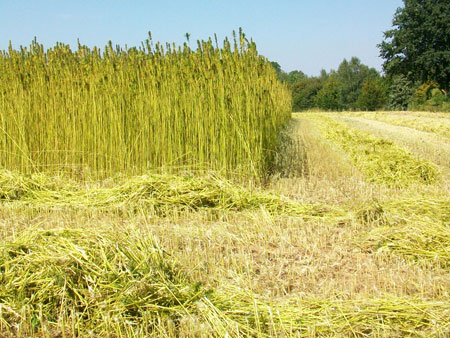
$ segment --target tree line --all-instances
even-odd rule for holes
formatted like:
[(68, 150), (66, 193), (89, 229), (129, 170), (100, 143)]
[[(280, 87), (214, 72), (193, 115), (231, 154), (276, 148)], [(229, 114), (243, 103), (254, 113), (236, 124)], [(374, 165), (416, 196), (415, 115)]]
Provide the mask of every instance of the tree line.
[(291, 91), (294, 111), (302, 111), (317, 108), (323, 110), (375, 110), (379, 109), (400, 110), (431, 110), (450, 111), (450, 100), (448, 96), (450, 77), (450, 0), (403, 0), (404, 6), (397, 9), (392, 22), (392, 28), (384, 33), (384, 39), (378, 46), (381, 56), (384, 60), (382, 73), (364, 64), (356, 57), (342, 61), (337, 70), (326, 71), (322, 70), (319, 76), (309, 76), (298, 70), (285, 73), (277, 62), (271, 62), (280, 80), (286, 84)]

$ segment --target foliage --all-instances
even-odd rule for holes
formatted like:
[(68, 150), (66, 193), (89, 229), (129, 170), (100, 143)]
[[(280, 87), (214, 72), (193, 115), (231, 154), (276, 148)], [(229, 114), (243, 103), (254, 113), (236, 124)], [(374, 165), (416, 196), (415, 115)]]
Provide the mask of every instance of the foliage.
[(273, 67), (277, 74), (277, 76), (280, 76), (281, 72), (282, 74), (283, 72), (279, 63), (274, 61), (271, 61), (270, 63), (272, 67)]
[(447, 96), (444, 95), (441, 90), (435, 88), (431, 90), (431, 97), (427, 101), (426, 103), (430, 104), (430, 105), (435, 107), (439, 107), (445, 104), (450, 102)]
[(321, 89), (325, 80), (320, 77), (305, 77), (300, 80), (292, 85), (293, 111), (302, 111), (316, 107), (316, 98), (317, 94)]
[(404, 7), (397, 9), (393, 19), (394, 28), (383, 33), (385, 40), (379, 45), (381, 58), (385, 59), (383, 67), (388, 76), (405, 75), (412, 81), (425, 83), (430, 80), (437, 82), (442, 89), (448, 91), (450, 82), (450, 19), (450, 2), (446, 0), (404, 0)]
[(389, 89), (389, 109), (394, 110), (403, 110), (407, 109), (409, 103), (412, 98), (413, 94), (413, 86), (411, 82), (403, 75), (399, 75), (394, 78), (391, 85)]
[(350, 61), (344, 59), (341, 63), (336, 73), (336, 79), (338, 83), (340, 92), (339, 97), (341, 109), (349, 110), (360, 109), (364, 109), (364, 107), (358, 106), (357, 101), (358, 98), (361, 94), (363, 82), (370, 78), (376, 78), (380, 76), (375, 69), (362, 64), (358, 58), (352, 57)]
[(437, 83), (431, 81), (423, 84), (417, 87), (414, 93), (414, 95), (410, 103), (409, 108), (416, 110), (439, 111), (450, 111), (450, 98), (446, 95), (439, 88)]
[(361, 92), (356, 102), (356, 107), (363, 110), (374, 111), (381, 108), (385, 105), (387, 96), (386, 89), (381, 80), (379, 79), (368, 78), (363, 82)]
[[(282, 71), (278, 64), (274, 61), (273, 66), (277, 71), (280, 80), (286, 83), (292, 92), (293, 108), (294, 111), (304, 111), (309, 109), (318, 108), (328, 110), (340, 110), (373, 109), (383, 107), (384, 100), (383, 95), (384, 88), (380, 82), (370, 82), (371, 89), (375, 89), (375, 93), (369, 97), (367, 90), (363, 97), (363, 101), (358, 101), (363, 89), (363, 84), (370, 79), (380, 80), (380, 75), (374, 68), (370, 68), (362, 63), (357, 57), (352, 57), (350, 61), (344, 59), (339, 66), (337, 71), (332, 70), (328, 73), (322, 69), (320, 76), (315, 76), (309, 77), (300, 71), (293, 71), (288, 74)], [(373, 106), (376, 108), (368, 108), (368, 105)]]
[(287, 73), (281, 69), (281, 67), (278, 62), (271, 61), (270, 63), (275, 70), (278, 78), (280, 81), (285, 83), (289, 86), (290, 86), (307, 77), (306, 76), (302, 71), (295, 70), (288, 73)]
[(335, 75), (331, 75), (327, 80), (321, 89), (317, 94), (316, 99), (316, 103), (318, 107), (325, 110), (330, 111), (335, 110), (333, 111), (341, 110), (342, 108), (340, 97), (340, 89), (338, 81)]
[(433, 81), (428, 81), (420, 85), (414, 90), (414, 94), (411, 102), (415, 105), (417, 105), (424, 104), (427, 100), (431, 98), (431, 94), (432, 90), (439, 87), (437, 83)]
[(197, 50), (193, 50), (186, 44), (182, 47), (153, 43), (150, 37), (139, 49), (114, 47), (111, 42), (104, 50), (79, 45), (76, 51), (60, 43), (45, 52), (43, 46), (34, 41), (29, 48), (10, 49), (0, 53), (0, 167), (19, 170), (25, 172), (71, 170), (79, 171), (87, 169), (96, 175), (104, 176), (119, 172), (138, 173), (154, 167), (191, 165), (223, 170), (229, 173), (237, 171), (245, 177), (263, 177), (272, 165), (278, 140), (278, 132), (291, 116), (291, 98), (286, 86), (279, 82), (269, 62), (257, 53), (255, 44), (241, 33), (232, 43), (226, 38), (222, 48), (215, 47), (211, 40), (198, 42)]

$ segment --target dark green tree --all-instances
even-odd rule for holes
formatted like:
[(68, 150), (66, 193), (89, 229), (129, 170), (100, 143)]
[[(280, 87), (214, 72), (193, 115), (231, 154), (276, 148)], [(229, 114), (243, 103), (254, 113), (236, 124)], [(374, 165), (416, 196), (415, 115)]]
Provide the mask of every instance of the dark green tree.
[(370, 68), (362, 63), (357, 57), (352, 57), (350, 61), (344, 59), (341, 63), (336, 73), (336, 79), (339, 85), (340, 93), (340, 106), (344, 109), (356, 109), (358, 108), (356, 103), (359, 96), (361, 95), (362, 85), (367, 78), (376, 78), (380, 76), (374, 68)]
[(274, 61), (273, 61), (271, 62), (270, 62), (272, 66), (275, 70), (277, 74), (281, 73), (283, 72), (279, 63)]
[(399, 75), (393, 78), (392, 83), (389, 90), (389, 109), (396, 110), (403, 110), (407, 109), (408, 105), (411, 100), (413, 96), (413, 86), (412, 82), (408, 80), (408, 78), (402, 75)]
[(317, 94), (316, 99), (316, 105), (320, 108), (326, 110), (332, 110), (336, 111), (338, 110), (342, 110), (342, 107), (340, 103), (340, 91), (339, 84), (337, 80), (335, 75), (331, 75), (326, 81), (323, 86)]
[(362, 85), (361, 92), (357, 100), (356, 105), (358, 109), (372, 111), (382, 108), (385, 105), (387, 96), (386, 89), (381, 79), (373, 78), (367, 78)]
[(288, 73), (287, 76), (286, 82), (291, 85), (292, 85), (300, 81), (304, 78), (306, 78), (306, 75), (301, 71), (295, 70)]
[(316, 101), (315, 99), (317, 94), (320, 90), (326, 80), (325, 78), (317, 77), (304, 77), (292, 85), (293, 111), (302, 111), (316, 107)]
[(393, 19), (393, 29), (384, 32), (384, 41), (378, 45), (381, 57), (385, 60), (383, 67), (386, 74), (392, 76), (403, 74), (411, 81), (421, 83), (431, 80), (437, 82), (441, 88), (447, 93), (449, 89), (450, 75), (450, 0), (404, 0), (404, 7), (397, 9)]

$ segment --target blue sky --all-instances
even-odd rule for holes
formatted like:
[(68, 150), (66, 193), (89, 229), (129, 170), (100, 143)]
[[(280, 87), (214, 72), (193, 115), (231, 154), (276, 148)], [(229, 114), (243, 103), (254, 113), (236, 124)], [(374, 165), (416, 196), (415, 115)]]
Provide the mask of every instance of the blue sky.
[(390, 28), (395, 10), (403, 4), (401, 0), (281, 0), (277, 1), (259, 0), (221, 0), (188, 1), (172, 0), (124, 1), (76, 0), (72, 1), (54, 0), (0, 0), (0, 49), (7, 49), (10, 39), (15, 47), (29, 44), (34, 36), (48, 48), (58, 41), (75, 45), (78, 37), (83, 44), (103, 47), (110, 39), (116, 44), (135, 46), (147, 38), (147, 32), (151, 30), (154, 41), (184, 43), (186, 31), (191, 34), (191, 40), (205, 39), (217, 32), (220, 39), (241, 27), (248, 37), (252, 37), (257, 44), (259, 52), (273, 61), (277, 61), (285, 71), (301, 70), (310, 75), (318, 75), (321, 69), (336, 69), (341, 61), (357, 55), (363, 63), (381, 70), (381, 61), (376, 45), (382, 41), (382, 32)]

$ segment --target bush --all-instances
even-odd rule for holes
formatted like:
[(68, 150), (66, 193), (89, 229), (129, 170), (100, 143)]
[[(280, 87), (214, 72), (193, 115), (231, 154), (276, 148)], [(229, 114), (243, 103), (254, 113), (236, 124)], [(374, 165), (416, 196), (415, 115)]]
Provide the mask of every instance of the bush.
[(319, 108), (326, 110), (341, 110), (342, 108), (340, 104), (340, 95), (339, 84), (335, 77), (331, 76), (327, 80), (322, 88), (317, 94), (316, 99), (316, 103)]
[(412, 84), (404, 75), (400, 75), (394, 78), (389, 90), (389, 109), (396, 110), (406, 110), (410, 101), (411, 101), (413, 94)]
[(373, 111), (381, 108), (385, 105), (386, 101), (386, 90), (380, 80), (371, 78), (368, 78), (363, 84), (361, 93), (357, 100), (356, 104), (358, 108), (364, 110)]
[(408, 107), (412, 110), (439, 111), (450, 111), (450, 101), (446, 94), (438, 87), (437, 83), (433, 82), (427, 82), (422, 84), (415, 90), (414, 95), (411, 102)]

